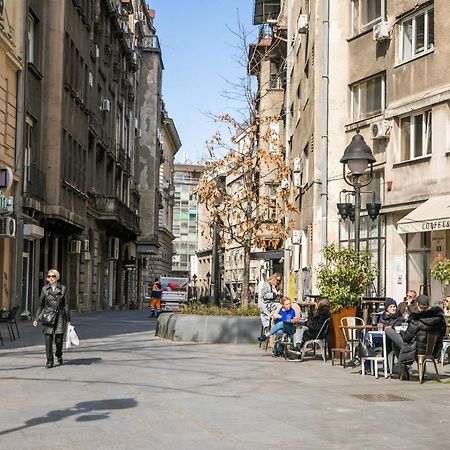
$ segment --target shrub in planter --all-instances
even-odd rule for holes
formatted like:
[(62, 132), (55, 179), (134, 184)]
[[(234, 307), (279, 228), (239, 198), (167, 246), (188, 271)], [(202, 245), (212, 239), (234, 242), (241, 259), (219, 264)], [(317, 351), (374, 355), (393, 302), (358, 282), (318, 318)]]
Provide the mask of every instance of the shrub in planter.
[(446, 258), (438, 259), (431, 268), (431, 276), (436, 279), (441, 283), (441, 288), (442, 298), (444, 298), (444, 293), (445, 287), (450, 284), (450, 260)]
[(260, 312), (258, 308), (252, 307), (245, 308), (243, 307), (237, 307), (223, 308), (216, 306), (211, 305), (195, 304), (190, 304), (183, 307), (180, 312), (182, 314), (205, 315), (220, 316), (259, 316)]

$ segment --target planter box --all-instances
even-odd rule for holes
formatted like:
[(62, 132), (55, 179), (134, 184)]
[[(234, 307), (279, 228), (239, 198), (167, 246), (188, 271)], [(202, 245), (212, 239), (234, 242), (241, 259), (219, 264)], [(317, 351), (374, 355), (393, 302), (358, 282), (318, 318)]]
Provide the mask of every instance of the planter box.
[(176, 314), (175, 313), (161, 313), (158, 318), (156, 330), (157, 336), (175, 341), (184, 342), (213, 343), (232, 343), (236, 344), (247, 343), (255, 343), (261, 331), (261, 322), (258, 316), (251, 317), (239, 316), (219, 316)]

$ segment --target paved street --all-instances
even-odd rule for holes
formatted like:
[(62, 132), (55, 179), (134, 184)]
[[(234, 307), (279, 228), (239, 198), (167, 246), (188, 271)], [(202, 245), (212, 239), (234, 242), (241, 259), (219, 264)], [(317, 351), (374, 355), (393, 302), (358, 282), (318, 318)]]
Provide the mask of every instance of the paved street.
[[(119, 311), (74, 316), (73, 321), (80, 337), (80, 347), (66, 350), (64, 366), (44, 369), (45, 357), (41, 328), (34, 329), (29, 322), (19, 323), (22, 338), (11, 344), (4, 325), (1, 329), (6, 344), (0, 348), (0, 449), (275, 449), (346, 449), (375, 448), (441, 449), (450, 448), (449, 384), (429, 381), (421, 386), (416, 380), (409, 382), (362, 377), (356, 370), (333, 366), (318, 359), (295, 363), (273, 358), (256, 345), (211, 345), (174, 343), (154, 336), (155, 319), (147, 319), (148, 311)], [(449, 364), (445, 372), (450, 376)]]

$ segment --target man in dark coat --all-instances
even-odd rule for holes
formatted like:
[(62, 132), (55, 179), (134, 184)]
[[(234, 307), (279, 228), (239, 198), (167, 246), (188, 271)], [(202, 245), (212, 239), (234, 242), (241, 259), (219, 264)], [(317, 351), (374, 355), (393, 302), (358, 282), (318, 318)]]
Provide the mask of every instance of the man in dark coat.
[[(400, 364), (407, 364), (413, 362), (418, 354), (425, 354), (427, 341), (427, 336), (428, 332), (437, 332), (438, 336), (433, 353), (436, 358), (438, 356), (442, 347), (442, 343), (446, 330), (446, 322), (442, 308), (436, 306), (432, 307), (429, 306), (429, 298), (423, 294), (416, 297), (417, 309), (409, 314), (408, 326), (402, 337), (392, 328), (386, 329), (386, 334), (392, 341)], [(412, 349), (404, 344), (410, 344), (415, 338), (416, 346)], [(406, 375), (408, 379), (408, 371), (406, 368)]]

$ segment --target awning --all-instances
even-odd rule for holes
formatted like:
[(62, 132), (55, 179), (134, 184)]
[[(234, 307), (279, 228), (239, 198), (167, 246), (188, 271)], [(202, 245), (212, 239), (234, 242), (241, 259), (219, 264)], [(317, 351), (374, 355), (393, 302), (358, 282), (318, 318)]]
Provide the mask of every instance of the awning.
[(443, 195), (430, 198), (407, 215), (397, 223), (397, 229), (398, 233), (411, 233), (450, 229), (450, 195)]
[(284, 255), (284, 251), (282, 250), (267, 250), (269, 251), (261, 252), (251, 252), (250, 255), (250, 259), (253, 260), (276, 260), (281, 259)]

